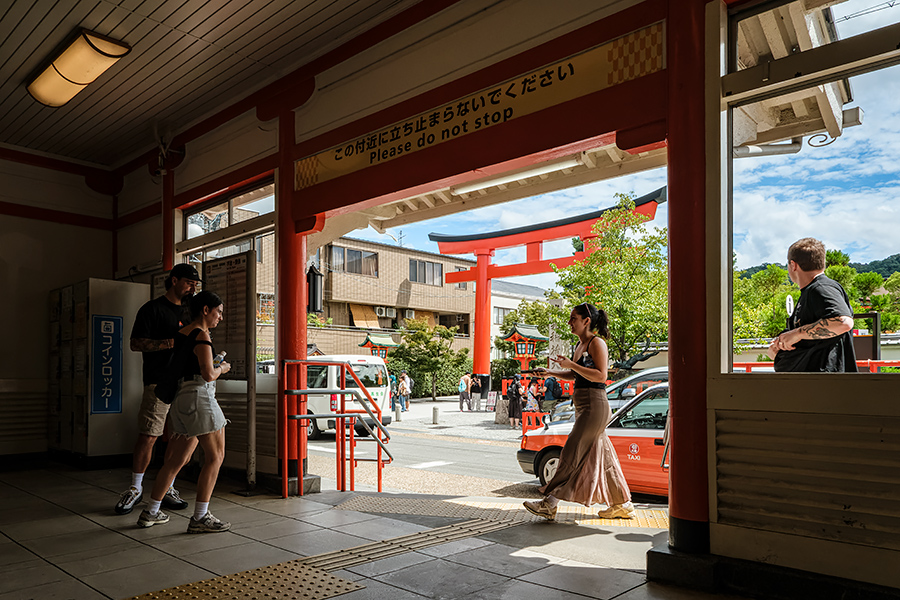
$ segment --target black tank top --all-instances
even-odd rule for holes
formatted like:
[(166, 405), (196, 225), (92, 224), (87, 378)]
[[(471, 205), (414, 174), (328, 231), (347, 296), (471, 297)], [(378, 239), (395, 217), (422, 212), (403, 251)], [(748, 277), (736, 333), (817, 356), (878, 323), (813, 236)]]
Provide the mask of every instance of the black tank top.
[[(587, 379), (576, 372), (574, 372), (574, 389), (595, 388), (606, 388), (606, 382), (595, 382)], [(578, 359), (574, 361), (578, 365), (590, 368), (596, 368), (592, 358), (589, 352), (589, 348), (596, 337), (595, 335), (587, 344), (586, 349)]]
[(201, 375), (201, 370), (198, 358), (194, 352), (194, 348), (198, 345), (209, 345), (215, 356), (215, 351), (211, 342), (203, 340), (196, 340), (197, 336), (203, 330), (196, 328), (187, 335), (182, 334), (178, 332), (175, 338), (175, 345), (176, 351), (180, 350), (185, 358), (184, 369), (182, 374), (184, 378), (188, 380), (192, 379), (194, 375)]

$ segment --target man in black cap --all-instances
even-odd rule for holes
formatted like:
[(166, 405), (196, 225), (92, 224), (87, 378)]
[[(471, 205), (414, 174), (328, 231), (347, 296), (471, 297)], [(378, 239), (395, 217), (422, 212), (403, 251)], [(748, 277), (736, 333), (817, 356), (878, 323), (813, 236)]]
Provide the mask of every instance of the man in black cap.
[[(191, 320), (183, 307), (195, 292), (197, 283), (201, 281), (197, 269), (189, 264), (177, 264), (171, 271), (165, 283), (166, 294), (145, 303), (138, 312), (132, 330), (130, 342), (130, 350), (143, 352), (143, 377), (144, 391), (138, 415), (138, 436), (133, 455), (132, 485), (121, 496), (114, 512), (125, 515), (131, 512), (136, 504), (142, 500), (142, 483), (144, 474), (150, 463), (155, 442), (164, 432), (169, 406), (157, 399), (154, 390), (169, 361), (174, 345), (174, 338), (179, 329)], [(170, 509), (184, 509), (189, 504), (182, 499), (174, 487), (170, 487), (163, 500), (163, 505)]]

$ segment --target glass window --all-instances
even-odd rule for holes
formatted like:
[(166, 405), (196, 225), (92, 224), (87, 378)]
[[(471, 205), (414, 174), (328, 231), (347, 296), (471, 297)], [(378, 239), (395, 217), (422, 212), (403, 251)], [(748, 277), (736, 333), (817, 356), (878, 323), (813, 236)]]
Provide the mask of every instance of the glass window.
[(668, 381), (668, 372), (660, 373), (649, 374), (642, 377), (638, 377), (624, 385), (608, 392), (608, 399), (621, 399), (621, 395), (624, 390), (630, 388), (635, 389), (635, 395), (639, 395), (643, 391), (654, 385)]
[(224, 202), (191, 214), (186, 217), (186, 228), (185, 235), (186, 239), (190, 239), (204, 235), (224, 228), (229, 225), (228, 218), (228, 202)]
[(226, 228), (232, 225), (258, 217), (265, 214), (274, 213), (274, 182), (256, 187), (251, 187), (228, 196), (220, 196), (220, 200), (213, 200), (214, 205), (192, 209), (184, 214), (185, 239), (191, 239)]
[(360, 250), (346, 249), (346, 271), (352, 273), (362, 273), (362, 253)]
[(669, 406), (669, 399), (668, 390), (660, 390), (651, 393), (639, 403), (621, 414), (613, 426), (625, 428), (646, 429), (664, 430), (667, 418)]
[(258, 188), (235, 197), (231, 199), (232, 209), (232, 219), (234, 223), (246, 221), (264, 214), (272, 213), (275, 209), (274, 183), (261, 188)]
[[(351, 367), (366, 388), (383, 387), (386, 385), (387, 377), (386, 369), (383, 365), (363, 364), (356, 364)], [(353, 388), (357, 387), (355, 380), (348, 376), (346, 383), (346, 388)]]
[(342, 247), (334, 246), (332, 248), (332, 271), (343, 271), (345, 262), (344, 257), (344, 250)]
[(378, 255), (374, 252), (362, 251), (361, 274), (377, 277), (378, 275)]
[(307, 389), (325, 389), (327, 386), (327, 371), (328, 367), (323, 365), (311, 365), (307, 367)]
[(443, 282), (443, 265), (439, 263), (410, 259), (410, 281), (429, 285), (442, 286)]
[[(467, 284), (466, 282), (462, 282), (460, 283), (456, 283), (455, 286), (456, 289), (466, 290), (467, 288)], [(457, 272), (461, 271), (465, 271), (468, 269), (464, 267), (456, 267)]]

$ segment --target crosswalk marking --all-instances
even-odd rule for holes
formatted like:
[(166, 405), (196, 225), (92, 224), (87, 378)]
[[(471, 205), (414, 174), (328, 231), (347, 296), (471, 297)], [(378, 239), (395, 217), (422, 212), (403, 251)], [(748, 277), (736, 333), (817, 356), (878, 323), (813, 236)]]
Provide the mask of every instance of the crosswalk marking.
[(453, 464), (452, 462), (442, 461), (434, 461), (430, 462), (419, 463), (414, 465), (411, 465), (407, 468), (422, 469), (426, 469), (434, 467), (443, 466)]

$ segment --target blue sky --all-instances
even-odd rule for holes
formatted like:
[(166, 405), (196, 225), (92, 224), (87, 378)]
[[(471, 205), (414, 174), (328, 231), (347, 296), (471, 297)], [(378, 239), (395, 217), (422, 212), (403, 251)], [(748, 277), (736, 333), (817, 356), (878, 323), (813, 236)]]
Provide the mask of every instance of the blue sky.
[[(810, 236), (822, 239), (828, 248), (842, 249), (854, 262), (867, 262), (900, 253), (900, 202), (900, 105), (900, 66), (851, 78), (852, 102), (844, 108), (859, 106), (865, 112), (862, 126), (846, 128), (842, 136), (828, 146), (814, 149), (805, 141), (802, 151), (795, 155), (734, 160), (734, 247), (740, 268), (767, 262), (783, 262), (787, 247), (798, 238)], [(394, 237), (402, 236), (404, 246), (437, 253), (437, 245), (428, 240), (428, 233), (473, 233), (493, 231), (580, 214), (614, 205), (614, 192), (646, 194), (666, 184), (666, 169), (654, 170), (405, 226), (387, 231)], [(865, 14), (867, 9), (889, 6), (875, 0), (852, 0), (832, 8), (841, 39), (900, 21), (900, 4)], [(525, 260), (524, 247), (498, 252), (493, 261), (499, 265)], [(569, 240), (544, 244), (545, 258), (572, 254)], [(556, 276), (549, 274), (509, 279), (516, 282), (552, 288)], [(352, 232), (350, 236), (392, 244), (397, 242), (370, 229)], [(655, 223), (663, 225), (667, 222), (667, 205), (660, 206)]]

